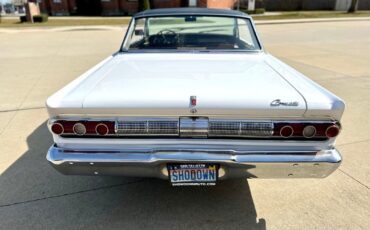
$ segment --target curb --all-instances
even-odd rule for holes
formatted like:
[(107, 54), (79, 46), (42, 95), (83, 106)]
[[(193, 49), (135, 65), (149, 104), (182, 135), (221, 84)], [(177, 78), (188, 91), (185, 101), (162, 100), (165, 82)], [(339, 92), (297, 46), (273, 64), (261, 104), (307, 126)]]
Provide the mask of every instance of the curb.
[(265, 25), (284, 24), (292, 24), (307, 23), (311, 23), (330, 22), (338, 22), (365, 21), (370, 21), (370, 17), (342, 17), (340, 18), (321, 18), (301, 19), (285, 19), (277, 20), (273, 19), (269, 20), (262, 20), (254, 19), (254, 23), (257, 25)]
[(109, 30), (126, 30), (127, 26), (114, 25), (110, 26), (98, 26), (91, 25), (87, 26), (67, 26), (47, 27), (32, 27), (12, 28), (0, 28), (0, 33), (7, 33), (36, 32), (59, 32), (78, 31), (90, 31), (94, 30), (98, 31)]

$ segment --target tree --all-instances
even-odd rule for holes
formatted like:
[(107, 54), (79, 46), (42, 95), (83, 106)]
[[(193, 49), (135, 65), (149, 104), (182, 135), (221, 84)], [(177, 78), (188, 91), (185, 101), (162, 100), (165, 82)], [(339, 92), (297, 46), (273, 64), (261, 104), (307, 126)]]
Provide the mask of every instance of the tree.
[(358, 4), (358, 0), (352, 0), (351, 3), (350, 7), (347, 12), (350, 13), (354, 13), (357, 9)]
[(150, 9), (150, 1), (148, 0), (139, 0), (138, 5), (138, 9), (139, 7), (138, 11), (141, 11)]

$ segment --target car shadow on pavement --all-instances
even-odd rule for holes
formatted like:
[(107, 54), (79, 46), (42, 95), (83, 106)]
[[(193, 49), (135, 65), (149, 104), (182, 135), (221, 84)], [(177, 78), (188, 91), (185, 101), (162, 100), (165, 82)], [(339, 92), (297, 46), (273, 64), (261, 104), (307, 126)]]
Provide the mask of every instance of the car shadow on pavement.
[(256, 210), (247, 180), (233, 180), (221, 181), (216, 187), (171, 187), (168, 182), (163, 180), (140, 178), (88, 176), (64, 176), (55, 171), (48, 163), (45, 158), (46, 151), (53, 143), (45, 122), (27, 137), (28, 150), (0, 176), (0, 221), (5, 229), (26, 229), (37, 228), (60, 229), (101, 228), (114, 229), (118, 228), (131, 229), (184, 229), (188, 228), (197, 229), (266, 229), (266, 223), (264, 219), (257, 220)]

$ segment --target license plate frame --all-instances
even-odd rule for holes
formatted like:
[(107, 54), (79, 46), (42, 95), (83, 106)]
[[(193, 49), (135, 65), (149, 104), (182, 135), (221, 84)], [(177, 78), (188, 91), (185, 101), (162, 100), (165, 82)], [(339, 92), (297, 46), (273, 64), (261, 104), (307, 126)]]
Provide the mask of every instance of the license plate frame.
[(167, 168), (169, 181), (172, 186), (216, 186), (218, 179), (218, 173), (219, 165), (212, 163), (168, 163)]

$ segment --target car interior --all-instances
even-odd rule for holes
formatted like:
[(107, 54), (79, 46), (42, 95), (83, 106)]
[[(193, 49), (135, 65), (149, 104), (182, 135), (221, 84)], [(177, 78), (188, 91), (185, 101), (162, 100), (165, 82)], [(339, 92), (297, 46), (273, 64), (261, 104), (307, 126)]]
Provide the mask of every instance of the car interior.
[(255, 48), (253, 46), (243, 41), (236, 37), (231, 35), (203, 33), (177, 33), (175, 30), (165, 29), (160, 31), (156, 34), (145, 37), (135, 42), (130, 45), (130, 49), (206, 49), (231, 49), (252, 50)]

